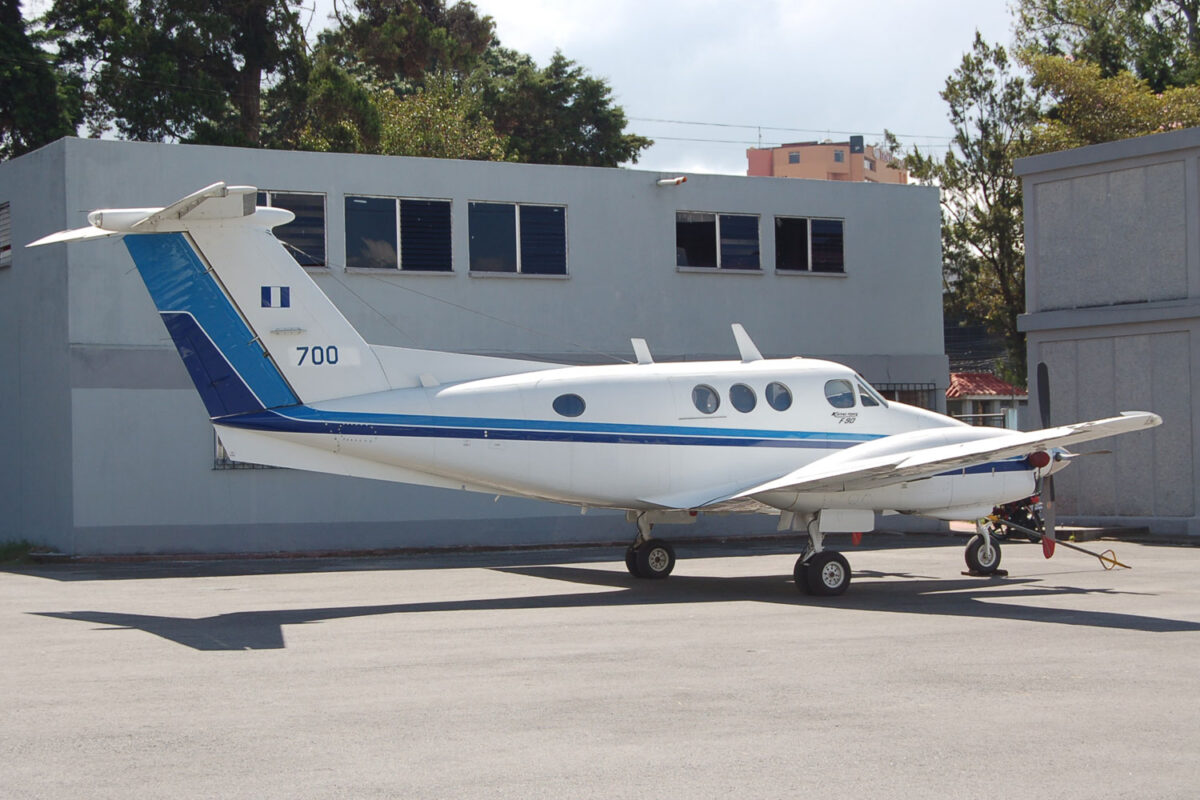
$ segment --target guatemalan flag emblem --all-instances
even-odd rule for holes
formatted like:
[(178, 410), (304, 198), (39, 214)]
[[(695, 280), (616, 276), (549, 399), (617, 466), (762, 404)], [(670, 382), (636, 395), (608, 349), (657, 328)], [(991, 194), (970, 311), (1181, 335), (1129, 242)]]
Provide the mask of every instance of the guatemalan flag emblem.
[(285, 308), (290, 307), (290, 287), (286, 286), (263, 286), (261, 289), (261, 306), (264, 308)]

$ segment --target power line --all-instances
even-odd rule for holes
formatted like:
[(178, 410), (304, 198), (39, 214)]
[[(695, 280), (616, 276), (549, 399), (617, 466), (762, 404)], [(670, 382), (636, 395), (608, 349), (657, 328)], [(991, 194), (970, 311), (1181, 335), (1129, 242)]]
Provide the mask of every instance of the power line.
[[(858, 135), (883, 137), (885, 132), (872, 132), (820, 129), (794, 128), (747, 124), (712, 122), (629, 116), (630, 121), (670, 124), (743, 129), (761, 131), (773, 131), (797, 133), (849, 135)], [(891, 132), (896, 138), (915, 139), (934, 139), (950, 141), (955, 137), (943, 135), (910, 134)]]

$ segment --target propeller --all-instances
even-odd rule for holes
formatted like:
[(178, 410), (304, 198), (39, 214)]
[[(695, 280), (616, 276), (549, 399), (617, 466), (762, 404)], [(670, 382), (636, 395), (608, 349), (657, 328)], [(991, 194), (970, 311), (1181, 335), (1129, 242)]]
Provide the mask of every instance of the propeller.
[[(1055, 494), (1053, 476), (1047, 472), (1042, 476), (1038, 490), (1043, 502), (1044, 535), (1042, 539), (1043, 555), (1048, 559), (1053, 556), (1056, 544), (1055, 529)], [(1042, 429), (1051, 427), (1051, 414), (1048, 367), (1045, 362), (1038, 362), (1036, 374), (1038, 399)], [(1047, 465), (1046, 469), (1050, 469), (1052, 465)]]

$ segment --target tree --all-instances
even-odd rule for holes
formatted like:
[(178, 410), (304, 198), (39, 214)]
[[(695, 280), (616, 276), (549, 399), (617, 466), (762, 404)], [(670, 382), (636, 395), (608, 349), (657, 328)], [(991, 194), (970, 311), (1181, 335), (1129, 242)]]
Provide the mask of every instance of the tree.
[(945, 303), (948, 313), (987, 325), (990, 331), (1004, 338), (1008, 360), (1001, 370), (1010, 381), (1025, 382), (1025, 338), (1016, 325), (1017, 316), (1024, 311), (1024, 259), (1021, 186), (1013, 171), (1013, 159), (1027, 150), (1029, 130), (1037, 119), (1038, 104), (1023, 78), (1014, 73), (1004, 47), (990, 47), (977, 32), (972, 50), (964, 55), (962, 63), (947, 80), (941, 96), (947, 103), (955, 134), (950, 149), (940, 161), (917, 150), (905, 157), (905, 165), (916, 179), (941, 187)]
[(60, 64), (70, 68), (86, 89), (84, 113), (91, 134), (100, 134), (114, 127), (123, 137), (140, 140), (178, 140), (228, 144), (256, 145), (260, 143), (263, 81), (302, 71), (304, 40), (296, 11), (297, 0), (57, 0), (41, 21), (58, 48)]
[(539, 69), (529, 56), (498, 46), (489, 51), (475, 77), (481, 88), (484, 109), (499, 133), (508, 137), (510, 153), (516, 160), (535, 163), (614, 167), (625, 162), (636, 162), (641, 151), (653, 144), (651, 139), (623, 132), (627, 123), (623, 108), (613, 105), (611, 90), (606, 81), (586, 74), (583, 68), (557, 51), (545, 69)]
[(497, 133), (490, 120), (483, 116), (478, 98), (458, 87), (448, 74), (427, 76), (421, 91), (401, 98), (385, 88), (376, 94), (375, 103), (380, 112), (382, 127), (379, 153), (393, 155), (499, 161), (507, 159), (505, 138)]
[(494, 23), (488, 15), (481, 17), (472, 2), (459, 2), (447, 8), (445, 0), (349, 0), (347, 10), (343, 12), (336, 0), (334, 6), (338, 26), (322, 36), (322, 46), (332, 53), (340, 54), (351, 63), (360, 63), (369, 69), (374, 79), (382, 83), (409, 80), (420, 81), (426, 73), (450, 72), (462, 75), (469, 72), (494, 39)]
[(31, 41), (17, 0), (0, 0), (0, 159), (8, 159), (33, 150), (57, 139), (75, 133), (79, 115), (77, 86), (63, 80), (50, 63), (46, 54)]
[(1101, 77), (1112, 78), (1123, 72), (1130, 72), (1147, 81), (1154, 91), (1196, 83), (1200, 77), (1200, 0), (1020, 0), (1017, 9), (1016, 35), (1018, 44), (1024, 52), (1051, 55), (1066, 55), (1098, 65)]
[(1153, 91), (1148, 82), (1123, 71), (1112, 77), (1104, 78), (1100, 66), (1086, 61), (1073, 61), (1060, 56), (1037, 55), (1028, 60), (1035, 85), (1054, 101), (1053, 107), (1034, 128), (1031, 147), (1033, 152), (1048, 152), (1145, 135), (1173, 129), (1200, 125), (1200, 85), (1170, 88), (1160, 92)]

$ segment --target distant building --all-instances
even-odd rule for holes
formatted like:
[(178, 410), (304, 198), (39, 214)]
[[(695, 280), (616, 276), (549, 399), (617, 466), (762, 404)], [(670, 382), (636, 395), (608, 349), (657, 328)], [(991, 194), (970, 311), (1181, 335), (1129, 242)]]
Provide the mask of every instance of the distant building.
[(973, 372), (951, 372), (950, 385), (946, 392), (947, 414), (973, 425), (1016, 428), (1017, 411), (1027, 405), (1028, 397), (1027, 391), (1006, 382), (992, 374)]
[(874, 145), (864, 145), (861, 136), (855, 136), (844, 142), (817, 141), (785, 144), (774, 148), (751, 148), (747, 150), (748, 176), (764, 176), (802, 178), (821, 180), (905, 184), (909, 181), (907, 171), (889, 166), (890, 154)]

